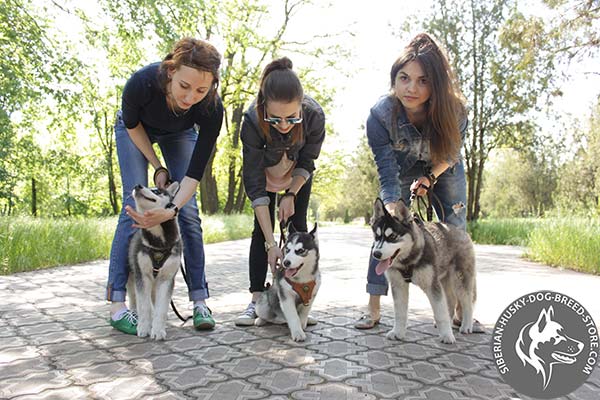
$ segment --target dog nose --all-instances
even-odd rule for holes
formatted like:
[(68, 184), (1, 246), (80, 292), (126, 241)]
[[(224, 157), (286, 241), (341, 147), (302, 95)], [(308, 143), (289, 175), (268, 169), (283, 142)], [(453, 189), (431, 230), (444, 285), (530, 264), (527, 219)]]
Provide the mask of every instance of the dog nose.
[(284, 260), (283, 264), (285, 267), (289, 267), (291, 264), (292, 263), (288, 260)]
[(139, 190), (143, 188), (143, 186), (139, 184), (137, 184), (134, 188), (134, 189)]
[(382, 255), (382, 254), (379, 250), (373, 252), (373, 257), (377, 259), (380, 259)]

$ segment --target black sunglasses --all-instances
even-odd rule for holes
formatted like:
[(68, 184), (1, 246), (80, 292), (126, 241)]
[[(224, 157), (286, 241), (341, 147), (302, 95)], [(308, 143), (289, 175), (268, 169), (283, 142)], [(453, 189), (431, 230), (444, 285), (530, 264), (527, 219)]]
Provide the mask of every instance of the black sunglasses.
[(293, 125), (301, 123), (304, 119), (301, 117), (282, 118), (278, 117), (267, 117), (266, 111), (266, 107), (264, 107), (264, 121), (272, 125), (276, 125), (280, 124), (284, 119), (288, 124)]

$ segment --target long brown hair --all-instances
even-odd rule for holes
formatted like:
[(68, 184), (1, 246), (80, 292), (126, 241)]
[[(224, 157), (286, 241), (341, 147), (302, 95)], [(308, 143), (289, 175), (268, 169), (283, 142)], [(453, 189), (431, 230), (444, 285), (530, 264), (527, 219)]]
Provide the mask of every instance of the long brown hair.
[(169, 70), (176, 70), (183, 66), (187, 66), (201, 71), (210, 72), (213, 76), (213, 82), (208, 94), (203, 101), (206, 100), (207, 104), (214, 104), (220, 79), (219, 72), (221, 61), (221, 55), (213, 45), (207, 41), (186, 37), (176, 42), (172, 50), (163, 60), (160, 65), (158, 76), (159, 84), (164, 93), (167, 94), (167, 87), (171, 80), (168, 75)]
[[(275, 101), (287, 103), (298, 101), (301, 105), (304, 96), (303, 87), (297, 75), (292, 69), (293, 65), (291, 60), (286, 57), (282, 57), (271, 62), (264, 68), (260, 82), (256, 105), (256, 110), (260, 128), (267, 141), (271, 142), (270, 129), (270, 125), (263, 120), (267, 101)], [(292, 143), (299, 141), (302, 135), (302, 123), (295, 125), (292, 129)]]
[[(423, 69), (431, 85), (431, 95), (426, 104), (427, 110), (426, 124), (423, 129), (425, 134), (430, 138), (430, 148), (433, 163), (450, 160), (457, 161), (460, 156), (461, 135), (459, 129), (459, 119), (465, 116), (464, 98), (461, 92), (455, 75), (444, 52), (436, 43), (431, 36), (425, 33), (421, 33), (414, 37), (393, 65), (390, 72), (391, 86), (393, 90), (398, 72), (407, 64), (412, 61), (417, 61)], [(396, 105), (392, 114), (392, 129), (397, 129), (397, 116), (402, 105), (396, 97)]]

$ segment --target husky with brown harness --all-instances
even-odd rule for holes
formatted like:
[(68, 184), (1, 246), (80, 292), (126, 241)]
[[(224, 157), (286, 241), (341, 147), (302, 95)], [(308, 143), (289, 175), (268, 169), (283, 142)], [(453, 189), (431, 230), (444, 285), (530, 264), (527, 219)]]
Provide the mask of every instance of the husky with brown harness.
[(258, 317), (255, 322), (256, 327), (266, 323), (283, 324), (287, 323), (291, 337), (295, 341), (304, 341), (306, 337), (305, 331), (309, 313), (321, 283), (321, 279), (318, 266), (319, 254), (316, 223), (311, 232), (297, 232), (291, 223), (288, 226), (289, 235), (284, 245), (283, 250), (284, 257), (280, 267), (276, 270), (272, 285), (262, 293), (256, 304), (256, 313)]

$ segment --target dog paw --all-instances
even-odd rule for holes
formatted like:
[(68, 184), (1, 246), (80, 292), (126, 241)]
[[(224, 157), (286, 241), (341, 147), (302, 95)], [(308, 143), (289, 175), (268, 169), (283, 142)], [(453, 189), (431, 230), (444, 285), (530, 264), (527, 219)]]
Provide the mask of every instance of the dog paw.
[(155, 340), (165, 340), (166, 338), (166, 329), (163, 327), (153, 327), (151, 332), (150, 337)]
[(386, 338), (390, 340), (403, 340), (405, 337), (405, 331), (404, 331), (393, 329), (386, 334)]
[(439, 339), (442, 342), (440, 343), (449, 344), (453, 344), (457, 341), (456, 340), (453, 334), (450, 332), (451, 333), (440, 334)]
[(149, 336), (151, 329), (150, 325), (148, 324), (138, 323), (137, 330), (137, 336), (140, 337), (145, 337)]
[(291, 336), (293, 340), (297, 342), (301, 342), (305, 341), (306, 337), (306, 334), (301, 330), (297, 330), (299, 331), (291, 332)]
[(254, 324), (256, 326), (263, 326), (267, 324), (267, 322), (263, 319), (259, 317), (255, 319)]
[(459, 332), (463, 334), (469, 334), (473, 333), (473, 330), (472, 326), (465, 326), (463, 325), (459, 328)]

